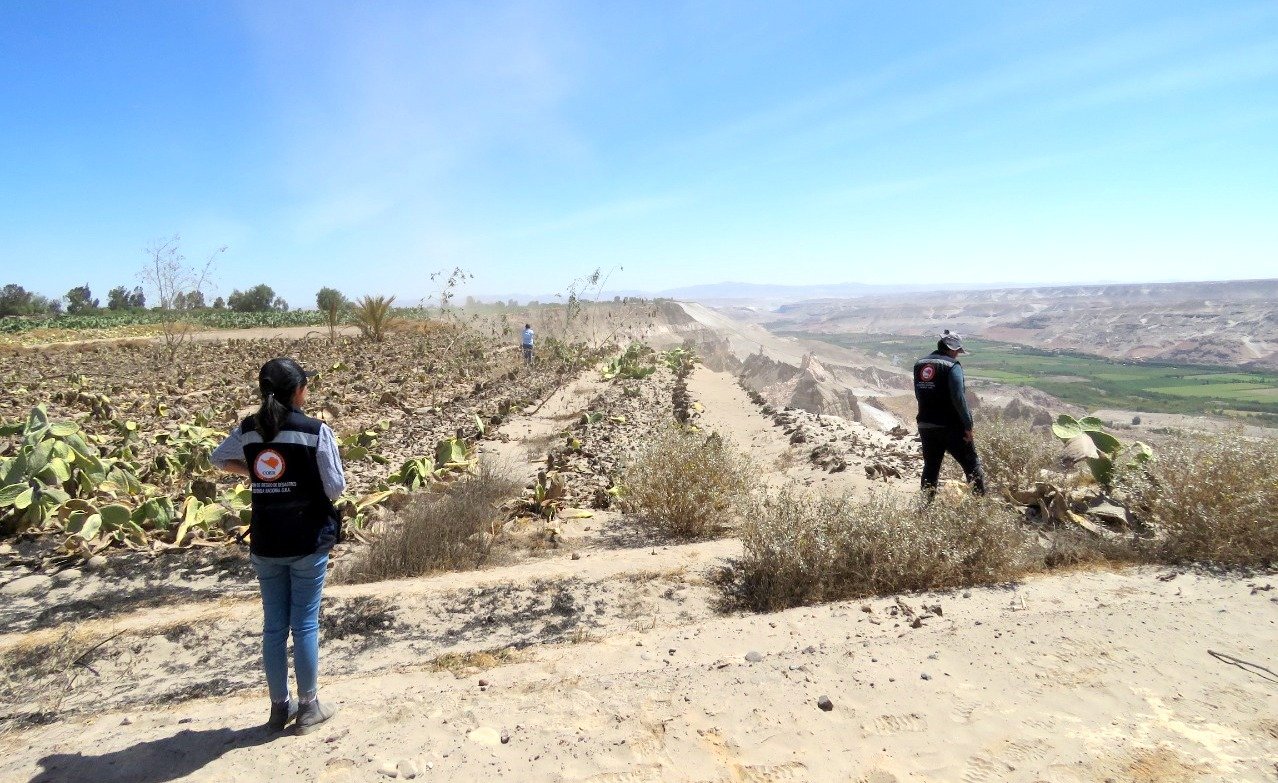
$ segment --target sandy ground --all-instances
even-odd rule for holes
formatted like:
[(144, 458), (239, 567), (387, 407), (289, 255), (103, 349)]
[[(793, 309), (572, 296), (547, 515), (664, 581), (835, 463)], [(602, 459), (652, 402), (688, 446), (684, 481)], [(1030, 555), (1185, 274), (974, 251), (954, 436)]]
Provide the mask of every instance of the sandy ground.
[[(252, 593), (190, 600), (93, 621), (129, 633), (135, 657), (74, 695), (78, 712), (68, 719), (0, 737), (0, 781), (370, 781), (405, 778), (446, 781), (791, 781), (1136, 782), (1278, 780), (1278, 593), (1267, 579), (1154, 569), (1055, 574), (1004, 587), (838, 603), (762, 616), (723, 610), (714, 580), (740, 549), (735, 539), (665, 547), (626, 533), (622, 517), (604, 514), (568, 526), (563, 548), (523, 562), (478, 572), (327, 589), (326, 618), (374, 598), (387, 615), (381, 637), (324, 640), (322, 690), (341, 710), (323, 729), (305, 737), (265, 734), (266, 700), (254, 654), (259, 614)], [(724, 431), (764, 463), (768, 480), (830, 478), (786, 457), (787, 443), (726, 374), (696, 372), (689, 389), (704, 406), (701, 425)], [(534, 467), (526, 442), (554, 433), (594, 383), (586, 379), (506, 425), (513, 440), (494, 449), (522, 472)], [(516, 662), (485, 670), (440, 671), (429, 662), (442, 653), (499, 649), (517, 647)], [(237, 686), (220, 695), (139, 707), (137, 691), (159, 690), (229, 676)], [(865, 492), (851, 469), (830, 479), (852, 491)], [(22, 633), (0, 631), (0, 653), (9, 654)], [(199, 644), (169, 638), (177, 625), (190, 628)]]

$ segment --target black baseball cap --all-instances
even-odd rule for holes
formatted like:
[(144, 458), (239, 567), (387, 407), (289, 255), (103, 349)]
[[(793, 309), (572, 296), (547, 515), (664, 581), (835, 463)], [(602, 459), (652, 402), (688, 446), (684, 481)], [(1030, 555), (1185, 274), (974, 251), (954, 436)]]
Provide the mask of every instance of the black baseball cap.
[(319, 374), (315, 371), (307, 371), (295, 360), (290, 357), (279, 357), (266, 362), (259, 371), (259, 387), (263, 395), (285, 393), (305, 385), (307, 379)]

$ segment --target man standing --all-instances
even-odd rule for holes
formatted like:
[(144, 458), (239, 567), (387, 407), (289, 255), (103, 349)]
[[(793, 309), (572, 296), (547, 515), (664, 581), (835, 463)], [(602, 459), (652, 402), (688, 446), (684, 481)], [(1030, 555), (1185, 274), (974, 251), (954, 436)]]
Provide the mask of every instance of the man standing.
[(963, 370), (957, 357), (964, 352), (960, 335), (945, 330), (934, 352), (918, 360), (913, 367), (914, 388), (919, 409), (917, 420), (924, 461), (921, 485), (929, 501), (934, 497), (944, 455), (948, 452), (961, 466), (977, 494), (985, 494), (984, 476), (973, 440), (973, 419), (966, 400)]
[(534, 336), (534, 332), (530, 325), (526, 323), (522, 335), (521, 344), (524, 361), (526, 365), (531, 365), (533, 356)]

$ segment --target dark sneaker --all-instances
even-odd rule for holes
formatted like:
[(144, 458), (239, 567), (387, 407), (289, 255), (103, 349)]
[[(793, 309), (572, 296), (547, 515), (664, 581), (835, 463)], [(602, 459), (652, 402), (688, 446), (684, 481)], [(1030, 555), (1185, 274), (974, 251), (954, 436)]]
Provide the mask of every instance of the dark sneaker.
[(333, 716), (337, 712), (337, 707), (322, 702), (317, 699), (311, 702), (303, 703), (299, 707), (296, 724), (296, 734), (306, 734), (313, 730)]
[(287, 703), (272, 703), (271, 712), (267, 727), (270, 732), (280, 732), (298, 715), (299, 709), (298, 701), (291, 697)]

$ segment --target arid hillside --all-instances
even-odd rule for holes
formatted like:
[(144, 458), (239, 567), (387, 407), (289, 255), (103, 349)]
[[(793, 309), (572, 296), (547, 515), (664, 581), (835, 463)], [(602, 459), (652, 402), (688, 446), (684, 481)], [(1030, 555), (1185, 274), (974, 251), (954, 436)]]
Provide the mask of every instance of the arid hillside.
[(834, 300), (816, 300), (781, 306), (772, 312), (735, 308), (732, 313), (736, 317), (748, 316), (772, 329), (833, 333), (929, 334), (947, 328), (981, 337), (1042, 348), (1084, 352), (1111, 358), (1278, 369), (1278, 279), (1250, 281), (1063, 287), (921, 293)]

